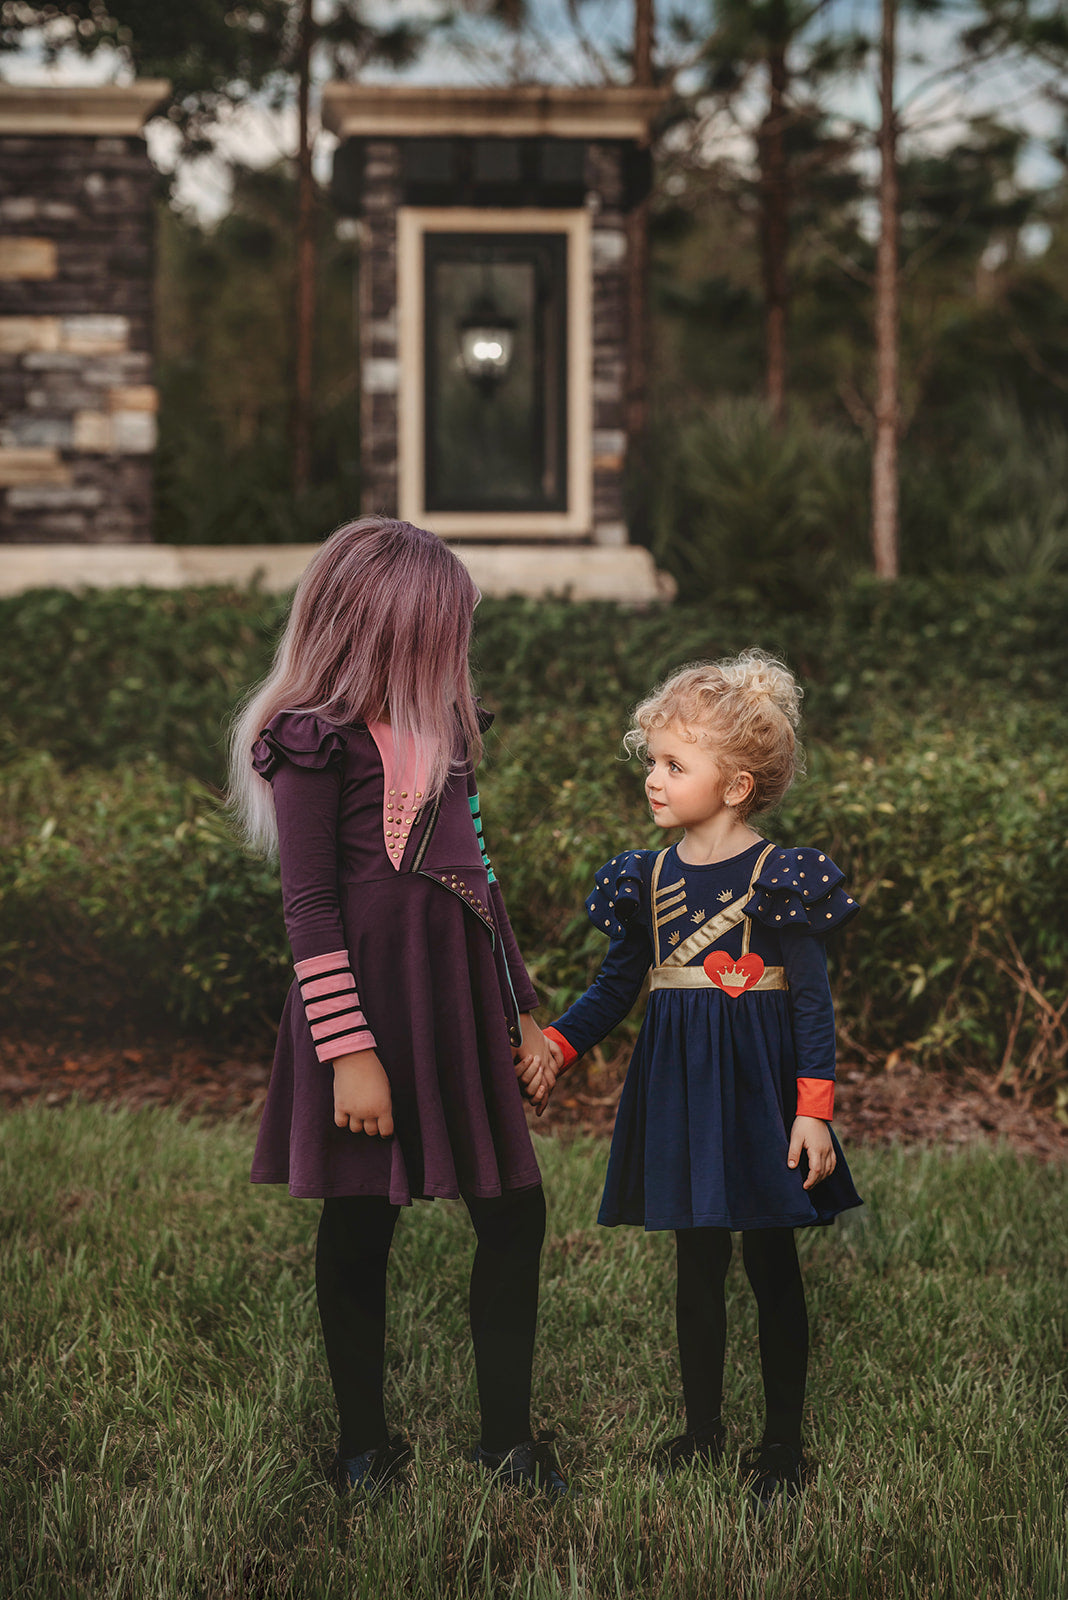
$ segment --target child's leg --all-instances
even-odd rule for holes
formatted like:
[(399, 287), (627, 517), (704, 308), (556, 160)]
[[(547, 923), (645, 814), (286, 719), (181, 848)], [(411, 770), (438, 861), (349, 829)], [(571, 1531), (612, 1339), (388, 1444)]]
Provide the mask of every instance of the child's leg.
[(760, 1350), (766, 1409), (764, 1443), (784, 1444), (799, 1452), (808, 1358), (808, 1322), (804, 1290), (792, 1228), (754, 1229), (743, 1233), (743, 1261), (757, 1301)]
[(481, 1416), (481, 1446), (485, 1451), (500, 1455), (531, 1439), (530, 1401), (532, 1365), (537, 1315), (540, 1257), (546, 1218), (544, 1195), (541, 1187), (509, 1191), (496, 1198), (465, 1198), (478, 1241), (471, 1274), (469, 1307)]
[(731, 1232), (716, 1228), (694, 1228), (676, 1231), (677, 1263), (676, 1318), (679, 1353), (688, 1434), (711, 1436), (720, 1428), (726, 1332), (724, 1283), (732, 1252)]
[(378, 1196), (348, 1196), (325, 1199), (319, 1225), (316, 1255), (316, 1283), (318, 1307), (339, 1419), (339, 1457), (351, 1458), (388, 1442), (383, 1396), (386, 1282), (387, 1263), (399, 1208)]

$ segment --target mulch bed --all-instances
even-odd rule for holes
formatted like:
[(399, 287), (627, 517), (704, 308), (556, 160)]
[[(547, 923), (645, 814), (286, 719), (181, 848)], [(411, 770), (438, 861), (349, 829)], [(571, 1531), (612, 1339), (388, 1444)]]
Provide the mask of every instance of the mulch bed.
[[(118, 1102), (134, 1107), (175, 1105), (187, 1114), (213, 1118), (260, 1106), (265, 1096), (270, 1072), (269, 1050), (221, 1051), (190, 1039), (146, 1039), (137, 1033), (105, 1041), (75, 1034), (64, 1037), (17, 1035), (0, 1039), (0, 1106), (10, 1108), (36, 1100), (58, 1107), (73, 1099)], [(982, 1079), (929, 1070), (893, 1055), (883, 1067), (840, 1064), (835, 1126), (844, 1141), (853, 1144), (940, 1144), (957, 1146), (973, 1142), (1004, 1142), (1017, 1150), (1050, 1161), (1068, 1157), (1068, 1130), (1048, 1110), (1012, 1093), (994, 1091)], [(546, 1114), (532, 1124), (540, 1131), (568, 1129), (608, 1133), (614, 1118), (623, 1064), (599, 1061), (592, 1071), (562, 1080)]]

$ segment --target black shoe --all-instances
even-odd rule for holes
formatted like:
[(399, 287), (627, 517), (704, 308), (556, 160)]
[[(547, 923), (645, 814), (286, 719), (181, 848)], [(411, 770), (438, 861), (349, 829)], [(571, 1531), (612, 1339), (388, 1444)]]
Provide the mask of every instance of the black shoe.
[(555, 1499), (567, 1497), (571, 1492), (560, 1471), (549, 1442), (527, 1441), (504, 1453), (488, 1452), (478, 1445), (472, 1458), (479, 1467), (501, 1484), (519, 1489), (530, 1495), (542, 1494)]
[(331, 1479), (338, 1493), (343, 1496), (353, 1492), (372, 1498), (394, 1492), (400, 1488), (413, 1451), (404, 1435), (396, 1434), (383, 1445), (349, 1458), (335, 1456), (331, 1471)]
[(749, 1452), (742, 1460), (742, 1473), (747, 1477), (750, 1493), (761, 1508), (767, 1508), (780, 1497), (793, 1498), (802, 1490), (805, 1462), (800, 1449), (785, 1444), (764, 1442), (758, 1451)]
[(719, 1426), (706, 1431), (689, 1432), (671, 1439), (659, 1446), (654, 1454), (654, 1464), (661, 1481), (692, 1464), (715, 1466), (722, 1460), (725, 1448), (725, 1436), (723, 1428)]

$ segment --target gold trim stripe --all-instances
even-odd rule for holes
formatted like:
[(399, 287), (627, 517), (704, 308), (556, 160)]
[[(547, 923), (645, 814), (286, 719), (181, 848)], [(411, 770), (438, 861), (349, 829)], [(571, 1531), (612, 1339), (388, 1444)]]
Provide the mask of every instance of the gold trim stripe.
[(748, 898), (748, 893), (738, 899), (704, 924), (675, 948), (662, 964), (669, 966), (686, 966), (691, 958), (717, 940), (727, 931), (742, 921), (742, 909)]
[[(688, 966), (680, 968), (669, 965), (663, 965), (652, 969), (650, 980), (650, 990), (665, 989), (720, 989), (720, 985), (713, 983), (702, 966)], [(747, 993), (758, 991), (788, 990), (785, 969), (781, 967), (766, 967), (758, 980), (740, 992)]]

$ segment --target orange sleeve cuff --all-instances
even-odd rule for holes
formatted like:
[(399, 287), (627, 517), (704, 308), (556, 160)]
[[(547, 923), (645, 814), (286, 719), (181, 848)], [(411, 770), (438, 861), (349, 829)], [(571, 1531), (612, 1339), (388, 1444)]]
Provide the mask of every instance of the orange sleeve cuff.
[(566, 1038), (551, 1025), (543, 1029), (544, 1035), (558, 1045), (564, 1055), (564, 1065), (565, 1069), (571, 1066), (578, 1057), (579, 1052), (574, 1048)]
[(796, 1115), (818, 1118), (829, 1122), (833, 1119), (834, 1081), (829, 1079), (819, 1079), (798, 1077), (797, 1082), (797, 1102)]

